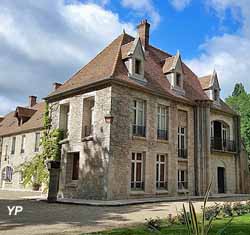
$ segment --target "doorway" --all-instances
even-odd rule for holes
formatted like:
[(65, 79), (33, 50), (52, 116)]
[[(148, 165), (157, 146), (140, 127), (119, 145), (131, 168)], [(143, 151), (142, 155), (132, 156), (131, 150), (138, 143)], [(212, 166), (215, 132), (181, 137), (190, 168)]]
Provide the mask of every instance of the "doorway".
[(217, 179), (218, 185), (218, 193), (225, 193), (225, 168), (221, 167), (218, 167), (217, 172), (218, 181)]

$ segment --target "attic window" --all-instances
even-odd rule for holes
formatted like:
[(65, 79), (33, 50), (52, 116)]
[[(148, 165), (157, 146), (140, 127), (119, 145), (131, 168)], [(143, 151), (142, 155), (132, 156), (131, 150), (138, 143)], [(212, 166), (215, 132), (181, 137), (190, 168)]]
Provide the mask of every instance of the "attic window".
[(141, 60), (137, 59), (135, 59), (135, 73), (137, 74), (141, 74), (141, 65), (142, 67), (141, 63), (142, 64)]
[(176, 85), (179, 87), (181, 87), (181, 75), (182, 74), (178, 73), (176, 75)]
[(219, 94), (218, 90), (216, 88), (214, 91), (214, 100), (218, 100)]

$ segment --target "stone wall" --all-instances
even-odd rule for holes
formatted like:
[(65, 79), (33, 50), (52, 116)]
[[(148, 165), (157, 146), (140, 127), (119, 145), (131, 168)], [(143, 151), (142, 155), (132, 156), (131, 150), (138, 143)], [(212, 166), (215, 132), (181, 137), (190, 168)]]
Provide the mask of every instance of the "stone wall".
[[(1, 164), (0, 185), (2, 188), (17, 189), (24, 189), (24, 186), (20, 180), (21, 178), (20, 171), (19, 169), (21, 164), (25, 162), (29, 161), (38, 153), (36, 152), (35, 151), (35, 136), (37, 132), (41, 132), (40, 136), (42, 136), (41, 130), (36, 131), (27, 133), (5, 137), (3, 137), (2, 149)], [(6, 182), (1, 179), (3, 169), (7, 166), (9, 166), (13, 168), (14, 172), (12, 180), (12, 182)], [(21, 147), (22, 135), (25, 135), (26, 137), (24, 149), (24, 153), (21, 153)], [(15, 152), (14, 154), (11, 153), (12, 143), (12, 139), (14, 136), (16, 137)], [(31, 187), (27, 186), (26, 189), (30, 189)], [(7, 155), (6, 152), (6, 145), (7, 147)], [(39, 150), (41, 153), (41, 146)]]
[[(62, 148), (61, 167), (59, 189), (59, 197), (76, 198), (101, 199), (107, 199), (107, 171), (109, 160), (110, 124), (105, 122), (105, 116), (110, 112), (111, 106), (111, 86), (103, 89), (79, 95), (58, 101), (51, 104), (54, 108), (52, 112), (53, 120), (53, 127), (55, 128), (59, 126), (60, 119), (59, 106), (65, 104), (69, 104), (70, 108), (69, 117), (69, 129), (68, 138), (62, 141)], [(89, 116), (84, 114), (84, 100), (91, 97), (93, 97), (95, 101), (93, 119), (93, 135), (85, 138), (83, 133), (84, 117)], [(72, 168), (72, 160), (70, 157), (72, 152), (79, 152), (80, 156), (79, 165), (79, 180), (72, 180)]]
[[(124, 87), (116, 86), (112, 86), (112, 113), (114, 120), (111, 126), (111, 152), (109, 168), (108, 185), (108, 198), (119, 199), (123, 198), (155, 196), (158, 195), (168, 195), (173, 196), (178, 194), (177, 185), (178, 158), (177, 153), (178, 110), (183, 110), (187, 112), (188, 132), (188, 158), (187, 162), (189, 170), (189, 192), (192, 196), (194, 192), (194, 167), (193, 120), (193, 111), (191, 106), (179, 105), (166, 99), (163, 99)], [(131, 158), (132, 152), (141, 152), (145, 153), (145, 189), (141, 192), (135, 192), (130, 190), (131, 165)], [(147, 129), (146, 134), (146, 138), (140, 137), (136, 137), (132, 135), (132, 128), (133, 112), (132, 108), (134, 99), (141, 99), (146, 101), (146, 123)], [(168, 191), (157, 191), (155, 185), (155, 163), (157, 154), (166, 154), (168, 157)], [(157, 104), (161, 104), (169, 107), (169, 141), (157, 140)]]

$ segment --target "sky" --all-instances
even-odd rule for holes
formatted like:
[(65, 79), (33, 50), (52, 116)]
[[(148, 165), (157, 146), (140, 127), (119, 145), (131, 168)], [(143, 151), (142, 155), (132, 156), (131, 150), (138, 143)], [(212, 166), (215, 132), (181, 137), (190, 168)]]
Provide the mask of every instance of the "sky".
[(19, 105), (27, 105), (29, 95), (36, 95), (40, 100), (52, 91), (52, 83), (57, 82), (64, 82), (82, 67), (125, 29), (127, 33), (136, 36), (136, 25), (143, 19), (148, 19), (151, 25), (150, 43), (174, 55), (179, 50), (183, 60), (198, 76), (202, 76), (213, 73), (214, 68), (217, 72), (222, 90), (221, 94), (223, 98), (230, 95), (236, 82), (242, 82), (248, 92), (250, 89), (250, 9), (249, 0), (122, 0), (118, 1), (112, 0), (23, 0), (0, 0), (0, 115), (4, 115)]

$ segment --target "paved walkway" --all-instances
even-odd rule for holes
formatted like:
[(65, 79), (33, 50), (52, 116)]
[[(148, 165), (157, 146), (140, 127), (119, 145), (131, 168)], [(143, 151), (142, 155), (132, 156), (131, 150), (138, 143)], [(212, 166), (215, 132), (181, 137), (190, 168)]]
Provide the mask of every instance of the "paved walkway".
[[(176, 214), (176, 211), (181, 209), (183, 202), (165, 202), (150, 204), (124, 206), (120, 207), (101, 207), (65, 204), (48, 204), (48, 202), (23, 199), (26, 196), (30, 197), (32, 193), (14, 192), (0, 191), (0, 235), (38, 235), (42, 234), (49, 235), (73, 235), (109, 229), (117, 227), (134, 225), (140, 223), (144, 223), (146, 218), (159, 216), (159, 217), (163, 218), (170, 214)], [(8, 216), (8, 211), (7, 206), (18, 206), (16, 205), (23, 206), (23, 212), (15, 216)], [(198, 211), (201, 208), (202, 202), (196, 202), (195, 205)], [(209, 204), (213, 204), (211, 201)]]

